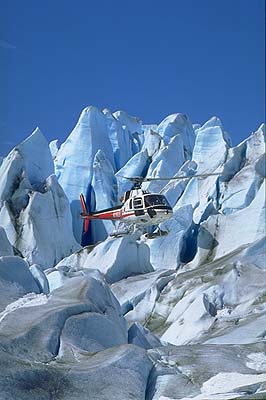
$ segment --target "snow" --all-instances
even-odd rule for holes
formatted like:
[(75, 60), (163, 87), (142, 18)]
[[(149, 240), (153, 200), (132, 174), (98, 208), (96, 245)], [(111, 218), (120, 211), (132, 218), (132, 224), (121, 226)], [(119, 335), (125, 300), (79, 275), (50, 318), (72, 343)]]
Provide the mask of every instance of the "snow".
[(249, 360), (246, 364), (248, 368), (250, 368), (260, 372), (265, 372), (266, 370), (266, 354), (264, 353), (252, 353), (247, 356)]
[(148, 353), (154, 364), (147, 390), (147, 398), (155, 400), (166, 398), (167, 399), (175, 399), (186, 400), (190, 399), (203, 400), (210, 400), (214, 399), (219, 400), (247, 397), (254, 398), (259, 398), (259, 392), (262, 396), (265, 391), (265, 374), (256, 374), (246, 366), (246, 361), (251, 352), (257, 356), (261, 353), (262, 346), (251, 345), (247, 346), (211, 346), (207, 345), (203, 346), (197, 345), (189, 346), (166, 346), (149, 350)]
[[(90, 398), (117, 400), (133, 398), (137, 400), (188, 399), (204, 400), (258, 397), (266, 396), (266, 368), (265, 345), (266, 308), (265, 285), (266, 273), (265, 250), (265, 124), (261, 126), (237, 147), (232, 147), (230, 138), (217, 117), (213, 117), (203, 125), (193, 125), (186, 115), (178, 113), (167, 116), (160, 124), (143, 125), (140, 120), (122, 111), (114, 112), (88, 107), (82, 113), (75, 128), (58, 150), (58, 141), (48, 143), (39, 128), (5, 157), (0, 166), (0, 356), (1, 364), (0, 385), (4, 398), (27, 400), (31, 398), (61, 397), (67, 400)], [(119, 204), (119, 197), (134, 184), (124, 177), (144, 176), (166, 177), (183, 175), (185, 179), (180, 181), (159, 181), (144, 184), (143, 188), (164, 194), (173, 208), (173, 216), (159, 227), (169, 234), (148, 240), (140, 230), (120, 238), (107, 237), (118, 225), (110, 221), (91, 221), (89, 234), (83, 237), (83, 244), (90, 240), (91, 246), (80, 247), (82, 224), (79, 194), (84, 193), (90, 211), (105, 209)], [(194, 174), (214, 172), (220, 175), (198, 179)]]
[(199, 291), (194, 291), (191, 296), (187, 296), (178, 303), (176, 309), (174, 308), (166, 321), (166, 325), (170, 323), (172, 324), (162, 336), (162, 340), (177, 345), (192, 343), (197, 338), (204, 332), (208, 330), (214, 322), (211, 317), (206, 315), (206, 311), (203, 305), (202, 297), (200, 294), (201, 290)]
[[(242, 374), (235, 372), (227, 373), (221, 372), (210, 379), (204, 383), (201, 390), (203, 395), (214, 395), (219, 393), (223, 394), (227, 392), (232, 392), (236, 390), (234, 389), (239, 389), (243, 386), (251, 385), (255, 383), (264, 382), (266, 381), (266, 374), (256, 375)], [(201, 397), (203, 399), (205, 398)]]

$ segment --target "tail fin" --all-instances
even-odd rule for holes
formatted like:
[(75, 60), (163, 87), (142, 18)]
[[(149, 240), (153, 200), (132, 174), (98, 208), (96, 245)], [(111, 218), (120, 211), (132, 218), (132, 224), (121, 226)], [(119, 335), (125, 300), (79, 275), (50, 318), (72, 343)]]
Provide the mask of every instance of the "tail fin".
[[(80, 194), (80, 199), (82, 210), (81, 216), (82, 214), (83, 218), (88, 212), (86, 202), (83, 194)], [(89, 218), (84, 218), (83, 234), (84, 233), (86, 233), (88, 231), (89, 227), (89, 222), (90, 222)]]

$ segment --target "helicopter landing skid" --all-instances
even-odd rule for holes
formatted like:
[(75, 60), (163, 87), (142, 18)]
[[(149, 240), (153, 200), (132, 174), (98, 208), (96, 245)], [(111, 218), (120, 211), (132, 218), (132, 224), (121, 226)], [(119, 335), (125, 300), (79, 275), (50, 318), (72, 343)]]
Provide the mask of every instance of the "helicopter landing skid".
[(120, 222), (118, 225), (117, 230), (110, 234), (108, 235), (112, 238), (117, 238), (125, 236), (130, 234), (133, 233), (134, 229), (134, 226), (132, 225), (125, 225), (125, 224)]
[(130, 234), (132, 232), (128, 231), (123, 231), (119, 232), (114, 232), (108, 235), (112, 238), (117, 238), (125, 236)]
[(168, 235), (169, 232), (168, 231), (164, 231), (159, 229), (157, 232), (150, 233), (146, 233), (145, 232), (144, 237), (148, 239), (152, 239)]

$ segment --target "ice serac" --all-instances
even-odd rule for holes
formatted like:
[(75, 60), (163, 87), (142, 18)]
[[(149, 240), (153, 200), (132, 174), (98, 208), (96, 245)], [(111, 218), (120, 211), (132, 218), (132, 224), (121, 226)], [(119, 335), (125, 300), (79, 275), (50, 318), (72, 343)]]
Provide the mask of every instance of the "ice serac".
[[(198, 239), (198, 252), (193, 262), (195, 265), (221, 257), (244, 246), (250, 245), (264, 238), (266, 234), (265, 229), (265, 179), (254, 199), (249, 206), (232, 214), (226, 215), (219, 214), (210, 216), (201, 226)], [(243, 223), (243, 221), (253, 221), (250, 223)]]
[(194, 146), (195, 138), (194, 130), (190, 120), (185, 114), (178, 113), (174, 114), (168, 116), (158, 125), (157, 132), (162, 136), (164, 144), (167, 145), (173, 137), (179, 134), (181, 135), (184, 146), (184, 151), (186, 159), (189, 159), (191, 155)]
[[(161, 147), (157, 154), (153, 158), (152, 162), (150, 165), (147, 173), (147, 177), (152, 178), (159, 178), (172, 177), (176, 174), (179, 169), (183, 164), (185, 160), (184, 152), (183, 143), (181, 135), (177, 135), (170, 139), (167, 145)], [(167, 181), (164, 180), (160, 181), (155, 181), (149, 182), (142, 184), (143, 188), (148, 190), (151, 192), (159, 192), (167, 183)]]
[(136, 153), (141, 150), (140, 149), (142, 145), (143, 141), (143, 134), (142, 123), (140, 119), (136, 117), (129, 116), (126, 112), (122, 111), (117, 111), (113, 113), (113, 115), (122, 125), (122, 126), (126, 133), (131, 133), (131, 136), (133, 139), (131, 148), (134, 155)]
[(91, 269), (99, 269), (104, 275), (108, 283), (115, 282), (132, 275), (141, 274), (153, 271), (150, 261), (149, 247), (139, 239), (139, 236), (135, 235), (131, 235), (120, 238), (109, 238), (99, 244), (88, 254), (87, 247), (82, 251), (73, 254), (69, 257), (61, 261), (57, 266), (71, 266), (75, 270), (90, 268)]
[(144, 128), (144, 141), (142, 146), (142, 150), (143, 150), (147, 149), (148, 153), (148, 156), (151, 157), (159, 150), (161, 143), (162, 139), (160, 135), (157, 131), (157, 126), (155, 125), (156, 126), (150, 125), (142, 127)]
[(54, 160), (56, 156), (58, 151), (58, 139), (56, 139), (54, 140), (49, 143), (49, 147), (51, 152), (52, 157)]
[(30, 264), (39, 264), (43, 269), (50, 268), (56, 264), (64, 257), (79, 249), (80, 247), (73, 237), (69, 203), (64, 192), (58, 183), (55, 175), (51, 175), (45, 182), (45, 188), (43, 192), (37, 192), (29, 193), (29, 202), (26, 208), (20, 212), (19, 218), (17, 222), (17, 227), (19, 232), (14, 246), (26, 257)]
[(148, 244), (151, 252), (151, 263), (155, 269), (176, 269), (183, 262), (180, 258), (181, 251), (184, 245), (184, 241), (186, 234), (191, 226), (192, 225), (193, 209), (190, 204), (180, 208), (175, 211), (171, 219), (160, 225), (160, 228), (164, 231), (168, 232), (168, 235), (148, 240)]
[(132, 189), (133, 183), (129, 180), (124, 177), (133, 178), (131, 177), (145, 176), (147, 172), (150, 162), (148, 155), (147, 149), (135, 154), (127, 163), (127, 164), (116, 173), (118, 188), (118, 198), (123, 195), (125, 191)]
[(0, 200), (9, 200), (14, 192), (14, 186), (18, 186), (19, 178), (23, 175), (29, 182), (33, 186), (41, 183), (50, 175), (54, 173), (54, 169), (53, 162), (47, 140), (45, 138), (39, 128), (35, 128), (37, 129), (27, 138), (12, 150), (4, 160), (1, 166), (0, 181)]
[(265, 170), (265, 127), (263, 124), (259, 129), (248, 138), (234, 148), (229, 149), (228, 157), (224, 167), (223, 178), (220, 182), (219, 191), (219, 201), (221, 209), (224, 214), (230, 214), (246, 207), (252, 202), (258, 191), (266, 175)]
[(123, 167), (126, 163), (134, 154), (135, 140), (130, 130), (125, 128), (123, 125), (123, 120), (121, 121), (113, 116), (110, 111), (105, 109), (103, 112), (106, 118), (106, 121), (109, 133), (109, 136), (113, 150), (115, 166), (116, 171)]
[[(53, 174), (53, 162), (48, 143), (38, 128), (25, 140), (9, 153), (0, 167), (0, 223), (5, 230), (9, 241), (19, 254), (27, 258), (28, 262), (39, 264), (44, 268), (53, 266), (54, 260), (56, 264), (62, 258), (79, 248), (72, 234), (71, 216), (68, 201), (56, 178)], [(63, 231), (67, 231), (66, 237), (61, 236)]]
[[(93, 176), (91, 186), (91, 202), (89, 208), (90, 212), (98, 211), (110, 208), (115, 206), (119, 203), (117, 199), (117, 181), (114, 174), (114, 170), (110, 162), (106, 157), (102, 150), (98, 150), (94, 157), (93, 170)], [(108, 235), (114, 231), (115, 226), (113, 221), (95, 220), (90, 221), (89, 239), (91, 243), (97, 243), (106, 239)]]
[(202, 127), (197, 130), (197, 134), (193, 151), (192, 159), (197, 163), (198, 167), (197, 172), (202, 173), (208, 173), (215, 172), (218, 167), (222, 167), (227, 157), (228, 149), (230, 146), (226, 135), (223, 129), (220, 119), (216, 117), (213, 117), (205, 123)]
[(142, 124), (140, 119), (136, 117), (129, 116), (126, 112), (122, 111), (117, 111), (113, 113), (113, 115), (121, 124), (121, 125), (125, 127), (129, 132), (134, 133), (142, 134), (143, 130), (142, 129)]
[(82, 221), (80, 217), (80, 209), (79, 196), (81, 192), (87, 197), (87, 201), (90, 202), (90, 186), (93, 175), (93, 164), (95, 155), (98, 150), (102, 150), (113, 167), (115, 167), (114, 160), (113, 150), (109, 136), (107, 121), (105, 115), (95, 107), (87, 107), (82, 112), (77, 124), (74, 129), (66, 140), (61, 146), (55, 159), (55, 171), (60, 184), (63, 188), (70, 202), (73, 220), (73, 229), (76, 240), (80, 242), (82, 229)]

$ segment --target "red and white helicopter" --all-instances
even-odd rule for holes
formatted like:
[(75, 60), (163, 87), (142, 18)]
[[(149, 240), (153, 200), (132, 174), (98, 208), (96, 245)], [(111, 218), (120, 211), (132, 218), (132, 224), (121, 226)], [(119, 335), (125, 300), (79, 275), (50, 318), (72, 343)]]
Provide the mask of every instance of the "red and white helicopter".
[[(84, 219), (84, 233), (88, 232), (90, 220), (108, 220), (121, 221), (129, 228), (125, 231), (117, 231), (109, 236), (117, 237), (132, 233), (134, 229), (145, 229), (149, 226), (158, 225), (171, 217), (173, 213), (173, 210), (164, 195), (159, 193), (151, 193), (145, 190), (141, 189), (142, 182), (146, 182), (163, 180), (167, 181), (172, 180), (179, 180), (190, 179), (194, 177), (205, 178), (214, 175), (221, 175), (221, 173), (212, 173), (210, 174), (195, 174), (191, 176), (180, 176), (160, 178), (144, 177), (135, 177), (131, 178), (127, 177), (122, 177), (133, 182), (135, 186), (130, 190), (125, 192), (121, 199), (122, 204), (114, 207), (90, 213), (88, 211), (85, 199), (83, 194), (80, 194), (80, 198), (82, 209), (81, 217)], [(147, 238), (154, 238), (158, 236), (166, 235), (168, 232), (163, 231), (158, 228), (156, 232), (157, 233), (145, 234)]]

